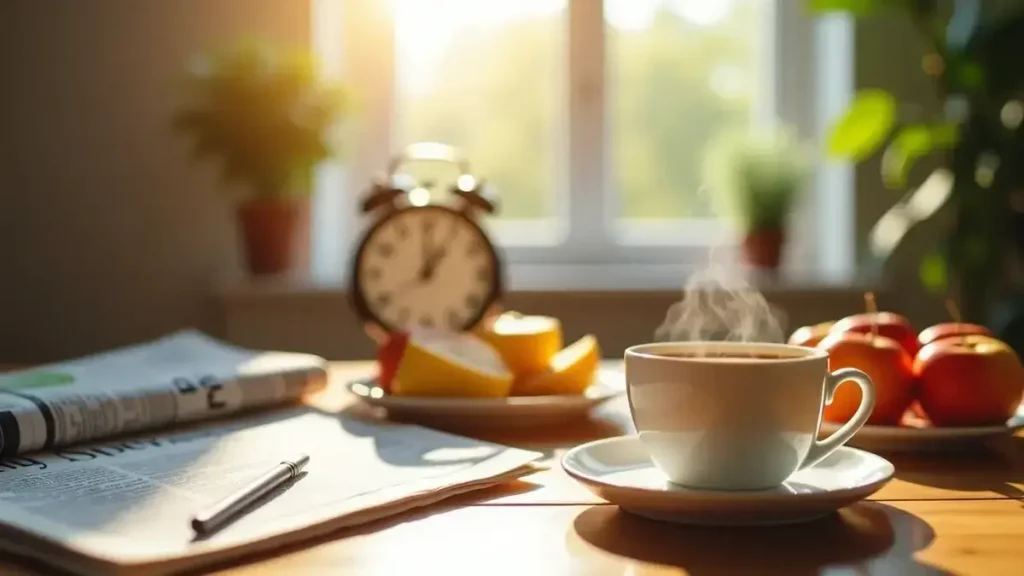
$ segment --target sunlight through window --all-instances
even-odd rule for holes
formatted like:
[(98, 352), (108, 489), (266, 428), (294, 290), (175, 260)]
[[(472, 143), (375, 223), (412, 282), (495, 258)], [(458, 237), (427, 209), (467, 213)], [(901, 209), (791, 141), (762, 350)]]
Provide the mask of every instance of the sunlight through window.
[[(500, 219), (532, 219), (552, 216), (555, 184), (562, 157), (560, 153), (559, 97), (563, 94), (562, 87), (565, 0), (519, 0), (515, 2), (482, 2), (475, 0), (393, 0), (396, 42), (397, 99), (396, 137), (399, 144), (432, 139), (457, 146), (465, 152), (473, 168), (495, 186), (501, 199)], [(435, 198), (447, 192), (456, 176), (448, 167), (413, 166), (408, 170), (422, 181), (430, 181)]]
[(759, 31), (758, 6), (764, 4), (758, 0), (605, 0), (605, 18), (608, 23), (609, 98), (611, 121), (611, 159), (615, 189), (619, 195), (619, 216), (628, 220), (704, 219), (715, 216), (714, 192), (703, 188), (702, 167), (706, 147), (721, 131), (750, 123), (758, 75), (754, 50)]

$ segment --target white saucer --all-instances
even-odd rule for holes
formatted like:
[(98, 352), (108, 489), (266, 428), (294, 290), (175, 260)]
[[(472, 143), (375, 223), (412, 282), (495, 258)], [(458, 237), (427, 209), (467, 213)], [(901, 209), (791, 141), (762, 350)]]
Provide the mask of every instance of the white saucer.
[[(1001, 437), (1011, 435), (1024, 427), (1024, 405), (1022, 405), (1014, 416), (1003, 425), (982, 427), (924, 427), (902, 426), (875, 426), (867, 425), (861, 428), (847, 444), (876, 452), (943, 452), (965, 449)], [(822, 421), (821, 428), (822, 434), (830, 434), (839, 428), (838, 424)]]
[(587, 443), (568, 451), (562, 459), (562, 467), (572, 477), (602, 498), (626, 511), (655, 520), (702, 525), (770, 525), (803, 522), (822, 517), (865, 498), (883, 487), (894, 475), (894, 466), (882, 457), (852, 448), (842, 447), (816, 466), (797, 472), (779, 488), (765, 491), (708, 491), (689, 489), (670, 483), (652, 463), (637, 436), (624, 436)]
[(428, 425), (487, 427), (536, 426), (555, 424), (571, 418), (584, 416), (593, 408), (625, 393), (624, 377), (621, 370), (601, 369), (595, 379), (595, 383), (579, 395), (518, 396), (503, 398), (455, 398), (391, 396), (378, 386), (373, 378), (347, 383), (347, 389), (368, 404), (386, 409), (389, 416)]

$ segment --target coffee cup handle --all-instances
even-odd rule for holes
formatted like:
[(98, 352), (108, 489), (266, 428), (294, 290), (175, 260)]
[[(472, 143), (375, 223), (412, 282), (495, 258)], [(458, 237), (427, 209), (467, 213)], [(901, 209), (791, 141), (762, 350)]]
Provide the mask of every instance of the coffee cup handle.
[(875, 389), (869, 377), (862, 371), (851, 368), (843, 368), (830, 373), (825, 378), (824, 400), (826, 405), (831, 404), (836, 388), (847, 381), (854, 381), (860, 388), (862, 393), (861, 404), (851, 419), (826, 439), (821, 441), (814, 439), (810, 449), (800, 468), (803, 469), (817, 464), (847, 442), (866, 422), (874, 409), (876, 401)]

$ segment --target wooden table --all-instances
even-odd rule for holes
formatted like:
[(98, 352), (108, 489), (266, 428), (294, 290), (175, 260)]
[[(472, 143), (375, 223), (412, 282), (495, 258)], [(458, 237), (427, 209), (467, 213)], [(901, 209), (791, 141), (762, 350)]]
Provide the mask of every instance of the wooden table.
[[(590, 439), (622, 433), (628, 423), (624, 402), (615, 402), (586, 422), (563, 429), (526, 431), (515, 434), (473, 434), (483, 438), (545, 451), (552, 459), (552, 468), (508, 485), (470, 495), (411, 514), (338, 533), (331, 538), (252, 559), (248, 564), (224, 568), (222, 574), (251, 576), (259, 574), (405, 574), (490, 575), (494, 574), (585, 575), (857, 574), (928, 575), (951, 574), (1024, 575), (1024, 438), (1009, 438), (985, 452), (945, 459), (890, 457), (897, 466), (897, 477), (868, 501), (846, 508), (833, 517), (805, 524), (770, 528), (698, 528), (651, 522), (620, 512), (617, 507), (599, 500), (562, 473), (556, 462), (563, 448)], [(354, 415), (371, 416), (341, 390), (342, 382), (371, 372), (370, 363), (340, 363), (334, 366), (331, 387), (323, 402)], [(9, 573), (16, 567), (0, 564), (0, 572)]]

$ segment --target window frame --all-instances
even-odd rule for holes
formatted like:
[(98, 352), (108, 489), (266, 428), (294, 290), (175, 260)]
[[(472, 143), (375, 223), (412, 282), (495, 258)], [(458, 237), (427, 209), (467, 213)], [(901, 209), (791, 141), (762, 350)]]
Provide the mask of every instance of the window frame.
[[(509, 289), (677, 289), (687, 273), (705, 265), (712, 245), (736, 243), (726, 224), (712, 220), (643, 221), (642, 225), (623, 226), (616, 216), (617, 196), (611, 171), (608, 104), (607, 32), (603, 0), (567, 0), (564, 109), (565, 125), (558, 128), (565, 164), (556, 179), (556, 211), (563, 219), (489, 221), (486, 226), (504, 253)], [(318, 174), (313, 217), (311, 268), (314, 278), (345, 282), (351, 253), (367, 220), (355, 211), (361, 194), (397, 148), (395, 134), (395, 38), (389, 3), (363, 0), (313, 0), (313, 41), (328, 76), (341, 78), (357, 88), (360, 104), (359, 131), (346, 144), (343, 162), (324, 166)], [(755, 122), (766, 123), (776, 119), (794, 127), (803, 139), (818, 143), (826, 125), (845, 104), (852, 89), (852, 24), (839, 16), (814, 21), (799, 2), (765, 1), (770, 32), (759, 38), (767, 84), (764, 96), (756, 99)], [(848, 276), (853, 262), (852, 168), (819, 163), (808, 195), (792, 219), (783, 274), (795, 277)], [(827, 217), (829, 226), (818, 225)]]

